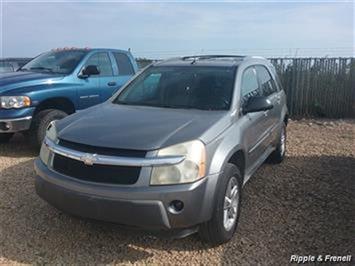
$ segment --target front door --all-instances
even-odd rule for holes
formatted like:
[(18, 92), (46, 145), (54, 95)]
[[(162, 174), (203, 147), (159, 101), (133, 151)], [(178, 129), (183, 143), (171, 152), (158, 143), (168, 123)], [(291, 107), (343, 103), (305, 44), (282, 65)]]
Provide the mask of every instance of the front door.
[(84, 65), (84, 67), (91, 65), (95, 65), (99, 70), (99, 74), (90, 76), (87, 78), (81, 80), (82, 86), (78, 89), (79, 105), (81, 109), (83, 109), (100, 103), (105, 100), (105, 90), (108, 85), (107, 85), (113, 78), (113, 72), (112, 65), (111, 61), (107, 52), (97, 52), (89, 57)]
[[(256, 165), (258, 165), (258, 160), (265, 152), (267, 147), (266, 143), (267, 139), (267, 133), (265, 130), (269, 121), (267, 112), (259, 112), (249, 113), (242, 115), (241, 120), (241, 125), (243, 125), (244, 145), (245, 145), (247, 154), (246, 159), (246, 167), (251, 170)], [(250, 99), (256, 96), (260, 96), (261, 94), (257, 77), (256, 71), (254, 67), (250, 67), (243, 71), (242, 75), (241, 92), (241, 107), (245, 106)]]

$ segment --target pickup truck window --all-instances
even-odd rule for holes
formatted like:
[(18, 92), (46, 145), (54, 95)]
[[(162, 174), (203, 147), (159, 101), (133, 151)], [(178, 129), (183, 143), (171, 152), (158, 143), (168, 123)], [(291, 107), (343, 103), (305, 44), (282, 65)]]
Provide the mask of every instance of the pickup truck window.
[(108, 53), (104, 52), (98, 52), (100, 53), (96, 53), (91, 56), (90, 56), (85, 65), (85, 66), (92, 65), (96, 65), (100, 72), (100, 74), (96, 76), (113, 76), (113, 73), (111, 61), (108, 55)]
[(87, 53), (87, 51), (83, 50), (61, 50), (59, 51), (53, 51), (42, 54), (32, 60), (19, 69), (18, 71), (46, 72), (52, 73), (65, 74), (69, 74), (75, 69), (78, 64)]
[(115, 59), (116, 60), (119, 72), (119, 75), (132, 75), (134, 74), (134, 70), (129, 58), (128, 57), (126, 54), (114, 52), (113, 54)]
[(149, 106), (186, 109), (219, 110), (228, 110), (230, 107), (233, 89), (235, 70), (231, 68), (219, 67), (183, 66), (171, 66), (161, 67), (157, 66), (148, 68), (143, 72), (118, 95), (114, 102), (120, 104)]

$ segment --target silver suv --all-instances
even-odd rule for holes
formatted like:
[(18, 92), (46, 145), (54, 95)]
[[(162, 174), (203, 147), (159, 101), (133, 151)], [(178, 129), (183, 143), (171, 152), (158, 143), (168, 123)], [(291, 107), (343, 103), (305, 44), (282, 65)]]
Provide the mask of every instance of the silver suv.
[(38, 158), (35, 163), (36, 176), (36, 190), (39, 196), (57, 208), (74, 215), (152, 230), (175, 232), (179, 236), (184, 236), (198, 231), (202, 239), (216, 245), (230, 240), (236, 230), (240, 209), (242, 187), (266, 159), (280, 164), (285, 155), (287, 115), (286, 99), (273, 66), (265, 59), (257, 57), (229, 56), (215, 56), (211, 55), (176, 58), (152, 64), (136, 75), (116, 94), (109, 101), (50, 124)]

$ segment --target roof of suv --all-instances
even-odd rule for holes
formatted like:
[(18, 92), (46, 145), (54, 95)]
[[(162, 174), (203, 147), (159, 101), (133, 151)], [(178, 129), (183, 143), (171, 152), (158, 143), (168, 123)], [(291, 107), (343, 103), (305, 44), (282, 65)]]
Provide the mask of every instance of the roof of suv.
[(197, 56), (189, 56), (167, 59), (168, 60), (159, 61), (154, 65), (159, 66), (190, 66), (188, 65), (195, 66), (206, 66), (229, 67), (234, 67), (245, 61), (249, 59), (266, 59), (261, 57), (255, 57), (235, 55), (199, 55)]

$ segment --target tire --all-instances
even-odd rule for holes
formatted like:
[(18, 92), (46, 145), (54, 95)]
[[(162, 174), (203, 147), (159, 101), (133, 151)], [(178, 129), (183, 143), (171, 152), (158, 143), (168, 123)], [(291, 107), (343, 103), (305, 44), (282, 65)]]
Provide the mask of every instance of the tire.
[[(242, 182), (242, 178), (239, 169), (233, 164), (228, 163), (225, 168), (218, 184), (216, 193), (215, 198), (215, 204), (211, 219), (200, 226), (199, 231), (200, 238), (204, 241), (207, 242), (213, 246), (216, 246), (229, 241), (233, 236), (236, 230), (239, 218), (240, 212)], [(228, 205), (225, 198), (228, 194), (229, 189), (231, 183), (236, 187), (237, 193), (235, 198), (236, 202), (233, 214), (229, 212), (232, 208), (229, 210), (225, 210), (225, 206)], [(236, 214), (231, 219), (229, 224), (225, 223), (225, 211), (232, 215)]]
[(47, 128), (50, 122), (54, 121), (55, 120), (59, 120), (67, 116), (68, 114), (60, 110), (52, 109), (48, 109), (46, 110), (40, 111), (35, 117), (32, 123), (29, 131), (25, 132), (25, 134), (27, 138), (33, 147), (34, 146), (36, 148), (40, 148), (41, 145), (46, 133)]
[(284, 159), (286, 154), (286, 142), (287, 138), (286, 129), (286, 125), (287, 124), (283, 123), (279, 137), (277, 145), (275, 151), (272, 152), (267, 160), (271, 163), (277, 164), (281, 163)]
[(9, 142), (12, 137), (13, 137), (14, 133), (0, 133), (0, 143), (5, 143)]

